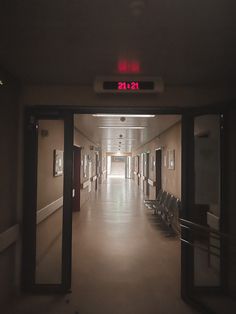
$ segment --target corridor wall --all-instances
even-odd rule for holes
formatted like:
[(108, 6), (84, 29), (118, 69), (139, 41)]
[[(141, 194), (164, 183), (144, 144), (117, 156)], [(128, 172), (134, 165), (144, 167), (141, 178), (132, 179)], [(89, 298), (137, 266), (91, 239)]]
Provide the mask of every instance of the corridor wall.
[(3, 302), (8, 300), (11, 295), (16, 291), (16, 279), (19, 275), (16, 271), (16, 264), (19, 264), (18, 245), (17, 240), (19, 239), (18, 210), (19, 206), (17, 185), (18, 181), (18, 149), (19, 141), (18, 137), (19, 131), (19, 89), (16, 83), (8, 79), (6, 85), (0, 86), (0, 145), (1, 149), (0, 158), (0, 307)]
[[(156, 183), (156, 149), (161, 148), (162, 150), (162, 189), (167, 191), (172, 194), (181, 199), (181, 121), (180, 121), (149, 142), (139, 148), (133, 152), (133, 156), (140, 155), (145, 152), (149, 152), (149, 179)], [(168, 169), (168, 152), (174, 150), (175, 160), (175, 164), (174, 169)], [(149, 199), (156, 199), (156, 190), (155, 186), (150, 185), (149, 190)], [(141, 164), (142, 158), (138, 158), (140, 163), (139, 168), (141, 168)], [(149, 183), (145, 180), (145, 185)]]
[[(82, 133), (76, 128), (74, 128), (74, 145), (81, 146), (81, 168), (80, 175), (81, 173), (80, 181), (81, 179), (80, 202), (80, 206), (82, 207), (95, 191), (95, 179), (100, 183), (104, 180), (105, 174), (106, 165), (104, 162), (105, 156), (97, 146)], [(98, 175), (96, 179), (96, 154), (98, 154), (98, 167), (97, 171)]]

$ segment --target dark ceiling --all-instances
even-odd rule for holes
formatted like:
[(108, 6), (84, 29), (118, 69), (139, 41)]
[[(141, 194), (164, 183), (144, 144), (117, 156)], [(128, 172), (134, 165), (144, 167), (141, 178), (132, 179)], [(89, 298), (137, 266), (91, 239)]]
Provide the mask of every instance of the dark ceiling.
[[(68, 84), (88, 85), (92, 84), (96, 76), (113, 75), (117, 73), (117, 64), (120, 59), (135, 60), (140, 63), (141, 75), (150, 75), (161, 76), (168, 85), (227, 84), (235, 80), (236, 63), (235, 58), (236, 53), (235, 44), (236, 33), (235, 20), (236, 13), (234, 0), (142, 0), (101, 0), (97, 1), (79, 0), (0, 0), (1, 5), (0, 10), (1, 35), (0, 46), (0, 62), (1, 66), (27, 84)], [(140, 12), (136, 12), (136, 8), (140, 8)]]

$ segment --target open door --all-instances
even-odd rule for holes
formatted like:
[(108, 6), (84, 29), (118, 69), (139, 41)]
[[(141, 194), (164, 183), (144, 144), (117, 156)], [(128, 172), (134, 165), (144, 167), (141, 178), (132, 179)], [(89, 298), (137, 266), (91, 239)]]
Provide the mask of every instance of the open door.
[(100, 175), (99, 168), (101, 167), (99, 167), (100, 165), (99, 160), (99, 156), (98, 152), (96, 152), (95, 157), (95, 173), (96, 177), (95, 182), (95, 189), (97, 192), (98, 186), (98, 179)]
[(145, 192), (146, 196), (149, 196), (149, 185), (148, 181), (149, 177), (149, 162), (150, 152), (149, 154), (148, 152), (144, 154), (144, 172), (145, 180), (144, 184), (145, 188)]
[(235, 239), (230, 239), (228, 228), (228, 214), (226, 197), (227, 187), (225, 168), (225, 156), (226, 152), (225, 139), (225, 117), (223, 112), (203, 114), (191, 114), (183, 116), (183, 127), (182, 132), (183, 136), (182, 185), (182, 216), (180, 220), (181, 226), (181, 249), (182, 259), (181, 268), (182, 278), (181, 282), (182, 286), (182, 296), (187, 302), (191, 302), (203, 312), (220, 314), (221, 313), (228, 314), (234, 312), (236, 308), (235, 297), (235, 286), (230, 279), (235, 273), (235, 248)]
[(140, 183), (140, 156), (138, 155), (136, 156), (137, 160), (136, 158), (137, 162), (137, 176), (138, 174), (137, 179), (137, 183), (139, 187)]
[(162, 190), (162, 149), (160, 148), (158, 149), (156, 149), (156, 198), (158, 194), (160, 190), (161, 188)]
[(25, 142), (25, 174), (24, 197), (23, 260), (23, 272), (22, 274), (24, 289), (28, 291), (43, 292), (66, 292), (70, 289), (71, 281), (71, 241), (72, 219), (72, 173), (73, 151), (73, 123), (72, 116), (53, 111), (52, 113), (39, 111), (33, 112), (31, 109), (26, 115)]

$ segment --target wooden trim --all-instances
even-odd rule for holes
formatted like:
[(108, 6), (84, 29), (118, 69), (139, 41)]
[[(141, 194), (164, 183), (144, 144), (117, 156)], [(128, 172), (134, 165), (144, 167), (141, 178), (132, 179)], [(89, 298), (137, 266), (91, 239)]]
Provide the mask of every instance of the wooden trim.
[(1, 233), (0, 234), (0, 253), (1, 253), (17, 241), (19, 234), (19, 224), (16, 224), (9, 228), (5, 231)]
[(105, 113), (121, 114), (121, 110), (123, 114), (130, 114), (130, 112), (137, 114), (156, 114), (160, 115), (173, 114), (183, 114), (191, 112), (196, 114), (199, 113), (218, 113), (222, 108), (226, 109), (235, 106), (236, 99), (232, 97), (231, 99), (223, 102), (221, 101), (217, 101), (213, 103), (207, 104), (201, 104), (200, 106), (194, 105), (189, 106), (189, 103), (185, 103), (180, 106), (150, 106), (145, 107), (141, 106), (137, 108), (133, 106), (122, 107), (118, 106), (114, 107), (102, 106), (88, 106), (68, 105), (50, 105), (49, 103), (41, 104), (29, 104), (25, 105), (25, 109), (31, 110), (32, 114), (37, 114), (43, 111), (46, 115), (56, 111), (59, 112), (71, 112), (74, 114), (87, 114), (102, 113), (107, 112)]
[(84, 189), (88, 187), (91, 181), (90, 180), (89, 178), (88, 180), (87, 180), (82, 183), (81, 184), (81, 189)]
[(62, 207), (63, 207), (63, 197), (60, 198), (53, 202), (41, 209), (37, 211), (37, 216), (36, 223), (38, 224), (42, 222), (42, 221), (46, 219), (56, 211)]
[(148, 181), (148, 184), (154, 187), (156, 186), (156, 181), (154, 181), (150, 179), (146, 180)]

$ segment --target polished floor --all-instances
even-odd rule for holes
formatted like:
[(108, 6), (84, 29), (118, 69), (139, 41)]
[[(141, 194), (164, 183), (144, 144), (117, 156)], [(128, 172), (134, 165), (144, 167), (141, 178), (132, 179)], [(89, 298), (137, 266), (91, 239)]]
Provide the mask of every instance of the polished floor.
[(23, 296), (8, 313), (27, 314), (33, 313), (54, 314), (138, 314), (169, 314), (176, 313), (187, 314), (196, 313), (180, 299), (180, 244), (178, 238), (166, 230), (155, 217), (144, 207), (142, 194), (132, 180), (113, 177), (104, 182), (99, 188), (94, 197), (88, 201), (81, 211), (74, 214), (73, 229), (73, 272), (72, 293), (65, 296)]

